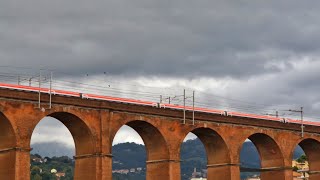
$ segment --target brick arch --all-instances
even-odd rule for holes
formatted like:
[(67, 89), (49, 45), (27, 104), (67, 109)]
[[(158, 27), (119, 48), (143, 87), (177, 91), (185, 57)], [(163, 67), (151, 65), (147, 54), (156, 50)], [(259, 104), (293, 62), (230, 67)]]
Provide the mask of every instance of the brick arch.
[[(194, 134), (200, 139), (203, 144), (206, 151), (207, 157), (207, 173), (208, 179), (231, 179), (231, 174), (230, 167), (231, 165), (230, 152), (226, 142), (225, 141), (221, 135), (216, 131), (210, 128), (204, 127), (199, 127), (191, 130), (186, 133), (184, 137), (190, 132)], [(180, 148), (183, 141), (184, 139), (182, 139), (180, 144)]]
[(140, 135), (144, 142), (147, 150), (147, 160), (168, 159), (169, 157), (169, 153), (167, 144), (164, 137), (161, 133), (156, 127), (145, 121), (132, 121), (126, 124), (132, 128)]
[(168, 162), (170, 161), (169, 152), (168, 146), (164, 136), (157, 127), (150, 122), (141, 120), (126, 120), (124, 124), (117, 128), (117, 129), (112, 136), (112, 142), (115, 136), (115, 135), (123, 125), (126, 125), (134, 129), (140, 136), (144, 142), (147, 154), (147, 158), (146, 167), (147, 165), (146, 179), (169, 179), (170, 174), (169, 173), (169, 169)]
[[(253, 144), (254, 144), (258, 151), (261, 162), (261, 169), (262, 167), (261, 178), (262, 180), (277, 179), (284, 179), (285, 176), (284, 171), (285, 170), (283, 153), (280, 148), (280, 147), (276, 141), (270, 136), (266, 134), (262, 133), (255, 133), (253, 134), (252, 134), (245, 139), (247, 139), (251, 140)], [(238, 149), (238, 154), (240, 154), (242, 148), (242, 146)], [(239, 156), (239, 163), (240, 161), (240, 155)]]
[(1, 112), (0, 113), (0, 162), (6, 162), (4, 163), (0, 163), (0, 179), (14, 179), (15, 175), (15, 162), (16, 154), (15, 156), (16, 142), (16, 138), (14, 130), (10, 122), (5, 115)]
[(96, 151), (95, 149), (94, 136), (90, 129), (89, 125), (86, 124), (82, 119), (75, 115), (70, 113), (64, 112), (57, 112), (47, 115), (58, 120), (64, 124), (70, 132), (71, 133), (74, 140), (76, 151), (76, 155), (91, 154), (95, 153)]
[(303, 149), (308, 159), (309, 165), (310, 175), (309, 179), (312, 180), (318, 180), (320, 177), (320, 141), (310, 138), (304, 138), (306, 139), (299, 140), (296, 144), (292, 150), (291, 153), (290, 157), (293, 157), (293, 154), (296, 147), (298, 145)]
[[(53, 113), (48, 114), (44, 117), (50, 117), (54, 118), (62, 123), (70, 132), (73, 138), (75, 145), (76, 156), (77, 155), (79, 155), (92, 154), (96, 152), (95, 147), (94, 138), (93, 134), (90, 129), (89, 125), (86, 124), (84, 120), (83, 120), (78, 116), (72, 113), (68, 112), (55, 112)], [(29, 135), (31, 136), (36, 127), (43, 118), (41, 118), (32, 129), (32, 133)], [(31, 137), (30, 137), (30, 141), (31, 141)]]
[[(97, 153), (95, 144), (95, 140), (94, 135), (91, 130), (89, 126), (85, 122), (85, 121), (78, 116), (72, 113), (68, 112), (56, 112), (45, 115), (45, 117), (52, 117), (56, 119), (62, 123), (70, 132), (73, 138), (75, 145), (75, 162), (74, 179), (96, 179), (95, 173), (91, 173), (96, 171), (96, 166), (97, 166), (95, 157)], [(43, 118), (41, 120), (37, 121), (36, 125), (33, 127), (32, 132), (33, 132), (36, 126)], [(33, 133), (30, 133), (29, 144), (31, 141), (31, 137)]]

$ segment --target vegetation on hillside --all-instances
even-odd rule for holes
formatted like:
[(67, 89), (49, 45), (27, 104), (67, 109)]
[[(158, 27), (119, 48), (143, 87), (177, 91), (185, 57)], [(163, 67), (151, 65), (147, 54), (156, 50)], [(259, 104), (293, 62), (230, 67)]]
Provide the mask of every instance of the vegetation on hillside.
[[(146, 151), (145, 146), (133, 143), (123, 143), (115, 145), (112, 149), (113, 155), (113, 170), (127, 170), (140, 168), (142, 169), (139, 171), (124, 173), (113, 172), (113, 180), (138, 180), (145, 179), (146, 165)], [(36, 154), (31, 156), (31, 180), (55, 180), (56, 178), (54, 174), (50, 173), (51, 169), (55, 169), (59, 172), (65, 173), (65, 177), (60, 180), (73, 179), (74, 160), (73, 160), (66, 156), (49, 158), (49, 157), (42, 158), (40, 155)], [(205, 149), (199, 138), (194, 140), (189, 140), (183, 143), (181, 147), (181, 174), (182, 180), (189, 180), (195, 167), (199, 173), (206, 168), (207, 160)], [(260, 160), (255, 147), (251, 142), (245, 142), (241, 151), (241, 157), (240, 161), (242, 166), (253, 168), (260, 168)], [(301, 148), (298, 148), (293, 157), (295, 159), (300, 158), (297, 160), (302, 162), (306, 160), (305, 156), (300, 155), (304, 153)], [(41, 162), (43, 163), (33, 161), (34, 158), (46, 159), (46, 162)], [(249, 173), (242, 173), (242, 178), (251, 174)]]
[(56, 174), (55, 173), (51, 173), (51, 170), (54, 169), (59, 173), (65, 173), (65, 176), (60, 178), (60, 180), (73, 180), (73, 176), (74, 162), (73, 160), (66, 156), (48, 158), (50, 157), (44, 157), (44, 158), (37, 154), (33, 155), (31, 155), (31, 161), (30, 174), (31, 180), (56, 180), (57, 178)]
[(300, 163), (305, 163), (303, 162), (307, 161), (307, 156), (305, 154), (301, 155), (298, 159), (295, 160)]

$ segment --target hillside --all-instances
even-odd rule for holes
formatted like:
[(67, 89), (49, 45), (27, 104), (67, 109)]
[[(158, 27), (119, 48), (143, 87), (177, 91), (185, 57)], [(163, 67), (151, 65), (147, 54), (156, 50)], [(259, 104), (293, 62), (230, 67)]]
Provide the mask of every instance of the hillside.
[[(138, 180), (145, 179), (145, 171), (146, 151), (144, 145), (141, 145), (133, 143), (124, 143), (113, 146), (112, 150), (113, 154), (113, 170), (129, 170), (133, 168), (135, 169), (135, 173), (128, 173), (127, 175), (122, 173), (114, 173), (114, 179), (129, 180)], [(206, 168), (206, 155), (205, 150), (203, 145), (199, 139), (189, 140), (183, 143), (181, 149), (181, 158), (182, 180), (188, 180), (195, 167), (199, 171)], [(61, 144), (57, 143), (40, 143), (31, 146), (35, 149), (33, 149), (32, 153), (37, 153), (44, 157), (63, 156), (67, 155), (72, 158), (74, 150)], [(240, 161), (243, 167), (260, 168), (260, 160), (256, 149), (252, 142), (245, 142), (241, 151), (241, 157)], [(294, 159), (300, 157), (303, 152), (301, 148), (297, 148), (294, 154)], [(247, 174), (242, 173), (242, 178)], [(137, 171), (137, 168), (141, 168), (141, 170)]]
[[(30, 161), (31, 166), (30, 169), (30, 179), (33, 180), (56, 180), (58, 174), (63, 173), (63, 176), (59, 179), (62, 180), (72, 180), (73, 178), (74, 162), (74, 160), (66, 156), (56, 157), (43, 157), (37, 154), (31, 154)], [(53, 168), (56, 172), (57, 173), (52, 173)]]

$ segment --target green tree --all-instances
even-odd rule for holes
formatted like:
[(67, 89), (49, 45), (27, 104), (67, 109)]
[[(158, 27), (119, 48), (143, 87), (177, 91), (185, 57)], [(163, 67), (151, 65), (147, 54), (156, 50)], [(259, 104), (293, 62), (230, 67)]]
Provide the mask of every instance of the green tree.
[(37, 166), (33, 166), (31, 169), (31, 175), (34, 176), (37, 174), (40, 174), (40, 170), (42, 170)]
[(38, 154), (34, 154), (34, 156), (36, 156), (38, 158), (43, 158)]
[(55, 174), (52, 174), (48, 172), (44, 172), (42, 175), (42, 180), (55, 180), (56, 179)]
[(296, 161), (300, 163), (305, 163), (303, 162), (307, 161), (307, 156), (304, 154), (300, 156)]
[(38, 174), (34, 175), (31, 179), (32, 180), (42, 180), (42, 177)]

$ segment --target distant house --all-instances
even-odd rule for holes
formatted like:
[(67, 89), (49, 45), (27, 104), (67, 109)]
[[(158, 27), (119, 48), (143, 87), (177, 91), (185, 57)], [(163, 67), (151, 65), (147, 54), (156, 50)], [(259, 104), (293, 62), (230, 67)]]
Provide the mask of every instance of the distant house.
[(307, 161), (300, 163), (295, 160), (293, 160), (292, 163), (292, 167), (296, 167), (295, 166), (300, 170), (308, 170), (309, 168), (309, 166), (308, 161)]
[(202, 169), (202, 177), (207, 177), (207, 169)]
[(246, 178), (246, 180), (260, 180), (260, 177), (258, 175), (254, 175), (251, 177)]
[(201, 178), (202, 173), (201, 172), (197, 172), (197, 170), (195, 167), (194, 170), (192, 174), (192, 178)]
[(121, 164), (119, 165), (123, 164), (119, 161), (115, 161), (112, 163), (117, 164)]
[(118, 170), (113, 170), (112, 173), (126, 174), (130, 173), (129, 172), (129, 170), (127, 169), (122, 169)]
[(43, 163), (43, 160), (40, 158), (33, 158), (32, 161), (35, 162), (39, 163)]
[(65, 173), (61, 172), (56, 173), (55, 175), (57, 178), (57, 180), (60, 180), (61, 177), (65, 177)]
[(293, 180), (296, 180), (305, 179), (309, 177), (308, 170), (309, 172), (309, 166), (308, 161), (302, 162), (300, 162), (300, 163), (295, 160), (293, 160), (292, 163), (292, 167), (296, 167), (297, 169), (297, 171), (293, 171)]
[(260, 177), (250, 177), (245, 180), (260, 180)]
[(207, 171), (203, 171), (202, 169), (202, 172), (197, 172), (197, 170), (195, 167), (194, 170), (192, 174), (191, 180), (207, 180), (206, 175), (207, 177)]

